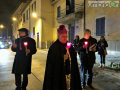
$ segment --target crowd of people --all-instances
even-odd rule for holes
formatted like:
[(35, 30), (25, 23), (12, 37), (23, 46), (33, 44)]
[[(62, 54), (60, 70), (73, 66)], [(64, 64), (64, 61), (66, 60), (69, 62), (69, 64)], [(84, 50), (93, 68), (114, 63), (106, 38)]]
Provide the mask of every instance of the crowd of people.
[[(80, 90), (84, 89), (86, 85), (91, 89), (95, 89), (94, 88), (92, 85), (92, 79), (93, 75), (92, 70), (95, 63), (96, 55), (95, 57), (95, 52), (99, 52), (98, 53), (100, 56), (100, 68), (104, 68), (105, 66), (105, 57), (107, 53), (106, 52), (106, 47), (108, 47), (107, 41), (105, 40), (104, 36), (101, 36), (100, 40), (97, 42), (97, 40), (91, 36), (91, 31), (88, 29), (87, 28), (84, 32), (84, 37), (81, 39), (79, 39), (79, 35), (76, 35), (74, 42), (74, 48), (72, 45), (67, 39), (67, 31), (64, 25), (60, 25), (58, 29), (57, 28), (58, 35), (58, 39), (53, 43), (49, 49), (47, 57), (43, 86), (43, 90)], [(37, 49), (36, 48), (36, 44), (35, 40), (29, 37), (28, 36), (28, 31), (26, 28), (22, 28), (18, 30), (19, 32), (20, 38), (16, 39), (13, 45), (12, 46), (12, 51), (16, 52), (16, 53), (13, 65), (12, 73), (15, 74), (15, 79), (16, 89), (14, 90), (26, 90), (26, 88), (28, 84), (28, 74), (31, 74), (31, 67), (32, 55), (36, 53)], [(77, 54), (79, 55), (80, 63), (80, 73), (79, 70), (77, 60)], [(21, 83), (21, 75), (23, 75), (22, 86)], [(87, 82), (86, 79), (86, 73), (87, 75)], [(81, 75), (81, 79), (80, 77)]]

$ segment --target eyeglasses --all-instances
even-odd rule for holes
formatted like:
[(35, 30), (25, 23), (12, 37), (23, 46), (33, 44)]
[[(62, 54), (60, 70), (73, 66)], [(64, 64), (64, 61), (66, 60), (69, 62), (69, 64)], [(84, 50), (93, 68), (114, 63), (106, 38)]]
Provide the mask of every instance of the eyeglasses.
[(62, 36), (62, 38), (68, 38), (68, 36)]

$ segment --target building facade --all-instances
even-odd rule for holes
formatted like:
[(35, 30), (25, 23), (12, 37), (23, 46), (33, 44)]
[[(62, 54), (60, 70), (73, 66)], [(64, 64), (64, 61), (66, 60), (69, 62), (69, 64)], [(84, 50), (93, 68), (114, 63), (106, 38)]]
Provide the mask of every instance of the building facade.
[[(101, 35), (105, 36), (106, 39), (108, 43), (108, 49), (107, 47), (108, 54), (120, 55), (120, 39), (119, 34), (120, 36), (120, 29), (119, 31), (120, 25), (119, 26), (120, 19), (119, 14), (120, 16), (120, 6), (119, 8), (120, 1), (116, 0), (110, 0), (112, 1), (108, 0), (84, 0), (86, 1), (85, 3), (86, 7), (85, 12), (86, 10), (85, 16), (86, 20), (85, 18), (86, 28), (87, 28), (91, 30), (92, 32), (92, 36), (98, 40), (99, 40)], [(91, 3), (89, 2), (92, 1), (97, 1), (93, 3)], [(103, 2), (104, 1), (106, 2)]]
[[(18, 31), (16, 31), (20, 28), (27, 28), (29, 31), (29, 35), (30, 37), (35, 39), (36, 40), (36, 44), (38, 48), (44, 49), (45, 48), (49, 48), (51, 43), (49, 43), (53, 41), (53, 29), (52, 31), (53, 25), (53, 6), (51, 6), (50, 0), (48, 3), (48, 0), (29, 0), (25, 3), (22, 3), (15, 12), (14, 11), (13, 17), (16, 17), (17, 19), (17, 20), (13, 22), (13, 35), (17, 38), (19, 38), (15, 35), (18, 35)], [(20, 12), (20, 17), (18, 18), (17, 16)]]
[[(109, 46), (107, 49), (109, 54), (120, 54), (120, 48), (119, 50), (120, 42), (120, 36), (119, 38), (120, 30), (119, 31), (120, 24), (119, 26), (120, 19), (119, 14), (120, 16), (120, 7), (116, 7), (120, 5), (116, 2), (115, 1), (117, 0), (112, 0), (112, 3), (116, 5), (115, 6), (111, 6), (107, 4), (101, 4), (99, 3), (101, 0), (28, 0), (26, 3), (22, 3), (12, 16), (15, 16), (15, 18), (17, 14), (16, 13), (21, 11), (18, 9), (22, 7), (22, 10), (19, 22), (18, 23), (18, 27), (16, 27), (17, 22), (14, 22), (13, 25), (13, 35), (17, 35), (16, 32), (17, 29), (23, 27), (27, 28), (30, 32), (29, 36), (35, 39), (37, 43), (37, 47), (42, 49), (45, 48), (49, 48), (53, 41), (54, 42), (57, 38), (57, 29), (59, 26), (59, 25), (63, 24), (65, 25), (67, 30), (68, 30), (68, 40), (72, 43), (76, 35), (79, 35), (80, 38), (83, 38), (84, 33), (84, 29), (90, 29), (92, 33), (91, 34), (92, 36), (98, 40), (99, 40), (101, 35), (105, 36), (105, 37), (108, 42)], [(32, 14), (35, 13), (37, 14), (37, 17), (33, 17)], [(96, 1), (96, 2), (91, 4), (90, 1)], [(101, 1), (110, 1), (108, 0), (103, 0)], [(103, 6), (98, 6), (101, 5)]]

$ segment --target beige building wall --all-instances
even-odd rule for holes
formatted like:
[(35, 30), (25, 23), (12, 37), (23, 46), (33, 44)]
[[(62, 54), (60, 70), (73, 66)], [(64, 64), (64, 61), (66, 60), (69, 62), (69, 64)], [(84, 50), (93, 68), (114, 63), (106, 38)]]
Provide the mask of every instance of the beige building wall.
[[(22, 11), (22, 16), (21, 14), (22, 21), (20, 22), (16, 22), (19, 23), (19, 27), (17, 28), (26, 28), (28, 29), (30, 33), (30, 37), (35, 39), (37, 47), (42, 49), (49, 48), (53, 41), (53, 7), (50, 2), (51, 1), (46, 0), (32, 0), (29, 4), (25, 3), (25, 7), (24, 8)], [(36, 1), (36, 11), (34, 11), (36, 12), (32, 11), (32, 4)], [(30, 9), (30, 17), (27, 21), (27, 10)], [(25, 22), (23, 22), (23, 14), (25, 14)], [(35, 13), (36, 13), (37, 17), (33, 17), (33, 13)], [(35, 35), (33, 35), (33, 28), (35, 28)], [(15, 26), (15, 25), (13, 22), (13, 30)], [(17, 17), (15, 15), (13, 16)], [(14, 35), (16, 34), (14, 33), (13, 33)], [(19, 10), (18, 12), (20, 12)], [(14, 15), (15, 13), (16, 13), (15, 11)]]
[[(56, 19), (57, 17), (57, 7), (60, 6), (61, 6), (61, 10), (67, 9), (66, 8), (66, 0), (61, 0), (59, 1), (53, 5), (54, 9), (54, 21), (53, 34), (55, 34), (53, 37), (54, 42), (57, 38), (57, 28), (59, 28), (59, 25), (63, 24), (63, 23), (58, 23)], [(83, 36), (83, 15), (82, 18), (79, 19), (73, 22), (72, 23), (74, 23), (75, 29), (75, 35), (73, 36), (79, 35), (80, 38), (84, 37)], [(64, 23), (64, 24), (66, 28), (68, 32), (68, 41), (70, 36), (69, 35), (70, 29), (69, 31), (69, 26), (67, 25), (72, 24), (68, 22), (69, 23)], [(75, 0), (75, 4), (78, 5), (82, 5), (84, 0)]]
[(49, 45), (48, 46), (53, 42), (53, 6), (51, 6), (50, 0), (49, 1), (47, 0), (41, 0), (41, 17), (43, 18), (42, 21), (42, 35), (41, 33), (42, 37), (41, 35), (42, 43), (43, 44), (41, 45), (46, 46), (45, 43)]
[(19, 34), (18, 29), (22, 27), (22, 20), (21, 22), (22, 18), (21, 11), (25, 4), (26, 3), (22, 3), (17, 9), (12, 16), (13, 19), (13, 17), (16, 18), (16, 21), (13, 21), (12, 27), (13, 31), (13, 36), (16, 38), (20, 37), (19, 36)]
[[(102, 8), (98, 7), (99, 8), (92, 7), (88, 7), (88, 1), (89, 1), (91, 0), (86, 0), (86, 28), (90, 29), (92, 32), (92, 36), (98, 39), (101, 37), (97, 36), (96, 35), (96, 19), (98, 18), (105, 17), (105, 36), (107, 40), (120, 40), (119, 33), (120, 35), (120, 29), (119, 31), (120, 25), (119, 26), (120, 21), (120, 16), (119, 18), (120, 12), (120, 7), (110, 7), (104, 8), (106, 7)], [(104, 0), (106, 1), (110, 1), (111, 0)], [(113, 0), (111, 1), (116, 1), (117, 0)]]
[[(120, 55), (119, 42), (120, 44), (120, 29), (119, 31), (120, 25), (119, 26), (120, 20), (120, 7), (108, 7), (104, 8), (106, 7), (102, 8), (88, 7), (88, 1), (92, 1), (90, 0), (86, 0), (86, 17), (85, 15), (86, 19), (86, 28), (90, 29), (92, 32), (92, 36), (98, 40), (100, 39), (100, 36), (96, 36), (96, 19), (98, 18), (105, 17), (105, 37), (108, 43), (108, 49), (107, 47), (108, 54), (115, 55)], [(101, 0), (103, 1), (110, 1), (110, 0)], [(117, 0), (111, 0), (113, 1), (119, 1)], [(120, 0), (119, 3), (120, 5)], [(102, 1), (100, 0), (98, 0), (100, 1)]]
[[(54, 36), (53, 34), (53, 40), (56, 41), (58, 37), (57, 32), (58, 27), (59, 29), (59, 25), (63, 24), (62, 23), (58, 23), (56, 19), (57, 17), (57, 7), (60, 6), (61, 6), (61, 10), (65, 9), (66, 7), (66, 0), (61, 0), (59, 1), (53, 5), (54, 11), (54, 16), (53, 14), (54, 18), (53, 21), (54, 19), (53, 32)], [(67, 28), (67, 30), (68, 30), (68, 29)]]
[[(19, 17), (19, 21), (15, 22), (13, 22), (13, 34), (17, 37), (16, 35), (18, 34), (17, 30), (20, 28), (24, 27), (30, 30), (30, 36), (35, 39), (37, 44), (39, 48), (49, 48), (49, 47), (53, 41), (56, 41), (57, 37), (57, 29), (59, 26), (59, 25), (63, 24), (65, 25), (67, 30), (68, 30), (68, 37), (70, 37), (69, 31), (70, 32), (69, 24), (72, 24), (68, 22), (66, 23), (58, 23), (57, 18), (57, 7), (60, 6), (61, 6), (61, 10), (65, 9), (66, 7), (66, 0), (60, 0), (54, 4), (52, 6), (50, 0), (49, 1), (47, 0), (32, 0), (30, 4), (26, 7), (22, 13), (23, 14)], [(119, 14), (120, 16), (120, 7), (118, 8), (94, 8), (88, 7), (88, 1), (91, 1), (89, 0), (85, 0), (86, 7), (85, 21), (86, 28), (91, 30), (92, 32), (92, 36), (98, 40), (99, 40), (100, 36), (96, 36), (96, 19), (98, 18), (105, 17), (105, 36), (108, 41), (113, 40), (113, 41), (118, 40), (120, 40), (119, 33), (120, 35), (120, 29), (119, 31), (120, 25), (119, 26), (120, 19)], [(82, 7), (82, 17), (77, 20), (71, 23), (74, 23), (74, 27), (75, 35), (73, 36), (79, 35), (80, 38), (83, 38), (84, 32), (84, 21), (83, 10), (83, 6)], [(22, 19), (23, 17), (24, 12), (25, 14), (26, 15), (26, 13), (29, 8), (30, 8), (30, 19), (26, 20), (24, 21), (26, 22), (21, 21), (21, 17)], [(36, 11), (37, 17), (33, 17), (32, 14), (32, 4), (36, 1)], [(24, 3), (20, 5), (13, 15), (15, 17), (17, 17), (17, 13), (18, 13), (22, 12), (20, 11), (25, 4), (26, 3)], [(75, 4), (78, 5), (83, 5), (83, 1), (84, 3), (84, 0), (75, 0)], [(33, 36), (33, 27), (35, 27), (35, 36)], [(39, 36), (38, 38), (38, 34), (39, 32)], [(113, 46), (111, 47), (115, 47), (117, 46)], [(26, 17), (25, 15), (25, 19)], [(68, 39), (69, 41), (69, 38)]]

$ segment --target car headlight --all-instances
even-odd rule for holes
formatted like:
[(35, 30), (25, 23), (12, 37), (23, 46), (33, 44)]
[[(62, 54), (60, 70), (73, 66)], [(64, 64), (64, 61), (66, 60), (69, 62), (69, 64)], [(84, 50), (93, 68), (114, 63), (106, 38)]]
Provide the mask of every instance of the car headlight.
[(0, 42), (0, 46), (2, 43), (3, 42)]
[(1, 45), (1, 48), (4, 48), (4, 45)]
[(11, 42), (8, 43), (11, 44)]

